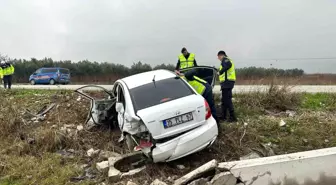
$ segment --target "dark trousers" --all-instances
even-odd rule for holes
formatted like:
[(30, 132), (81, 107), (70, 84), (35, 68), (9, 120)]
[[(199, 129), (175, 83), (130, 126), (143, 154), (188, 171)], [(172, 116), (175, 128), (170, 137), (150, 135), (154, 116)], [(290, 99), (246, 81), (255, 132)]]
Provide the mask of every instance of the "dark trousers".
[(10, 89), (11, 89), (12, 81), (12, 75), (7, 75), (3, 77), (4, 87), (5, 88), (9, 87), (7, 88)]
[(217, 116), (215, 104), (212, 90), (211, 86), (208, 86), (210, 87), (206, 89), (203, 96), (208, 103), (211, 110), (212, 115), (217, 122)]
[(230, 118), (231, 119), (235, 119), (233, 103), (232, 102), (232, 88), (222, 88), (222, 103), (221, 101), (222, 105), (221, 104), (222, 108), (223, 114), (223, 119), (227, 119), (227, 112), (229, 112)]

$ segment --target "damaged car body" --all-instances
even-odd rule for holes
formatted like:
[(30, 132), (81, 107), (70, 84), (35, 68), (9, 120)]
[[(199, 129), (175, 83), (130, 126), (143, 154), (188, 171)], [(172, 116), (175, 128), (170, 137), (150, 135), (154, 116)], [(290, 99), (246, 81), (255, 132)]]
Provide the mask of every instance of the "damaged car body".
[[(94, 124), (98, 125), (116, 123), (121, 132), (121, 137), (119, 141), (125, 141), (128, 147), (132, 151), (141, 151), (150, 159), (154, 162), (167, 162), (175, 160), (199, 151), (207, 147), (211, 146), (218, 136), (218, 126), (205, 99), (194, 90), (187, 82), (171, 71), (165, 70), (155, 70), (134, 75), (120, 79), (115, 82), (111, 92), (104, 90), (110, 97), (108, 99), (98, 100), (92, 98), (88, 95), (78, 90), (75, 91), (91, 100), (91, 110), (88, 116), (88, 124)], [(184, 69), (182, 73), (190, 69), (194, 69), (199, 72), (198, 76), (204, 79), (214, 86), (216, 79), (216, 69), (211, 67), (203, 66)]]

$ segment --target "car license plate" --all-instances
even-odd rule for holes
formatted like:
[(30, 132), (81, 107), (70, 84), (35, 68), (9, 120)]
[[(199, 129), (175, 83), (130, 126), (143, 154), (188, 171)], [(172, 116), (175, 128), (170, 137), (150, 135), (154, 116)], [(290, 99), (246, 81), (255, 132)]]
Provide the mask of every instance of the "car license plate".
[(186, 114), (185, 114), (171, 118), (163, 121), (164, 128), (168, 128), (181, 124), (188, 122), (193, 120), (193, 116), (191, 112)]

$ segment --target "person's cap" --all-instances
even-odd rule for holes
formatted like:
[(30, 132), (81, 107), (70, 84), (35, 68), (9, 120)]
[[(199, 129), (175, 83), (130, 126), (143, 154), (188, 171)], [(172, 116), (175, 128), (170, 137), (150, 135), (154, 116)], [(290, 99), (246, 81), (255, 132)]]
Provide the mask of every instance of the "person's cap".
[(182, 53), (188, 50), (184, 47), (183, 47), (181, 51)]
[(222, 55), (226, 56), (226, 53), (222, 50), (218, 52), (217, 56)]
[(5, 64), (5, 61), (3, 60), (1, 60), (1, 64)]

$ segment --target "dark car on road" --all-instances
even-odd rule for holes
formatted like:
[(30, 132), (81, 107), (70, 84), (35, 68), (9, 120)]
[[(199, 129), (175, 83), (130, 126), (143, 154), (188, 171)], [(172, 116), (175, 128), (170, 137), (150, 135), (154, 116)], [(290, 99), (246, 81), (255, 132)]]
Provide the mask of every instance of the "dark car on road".
[(30, 76), (29, 80), (30, 84), (34, 85), (37, 84), (48, 84), (52, 85), (57, 84), (69, 84), (70, 82), (70, 70), (66, 68), (54, 67), (50, 68), (41, 68), (37, 70), (31, 75)]

